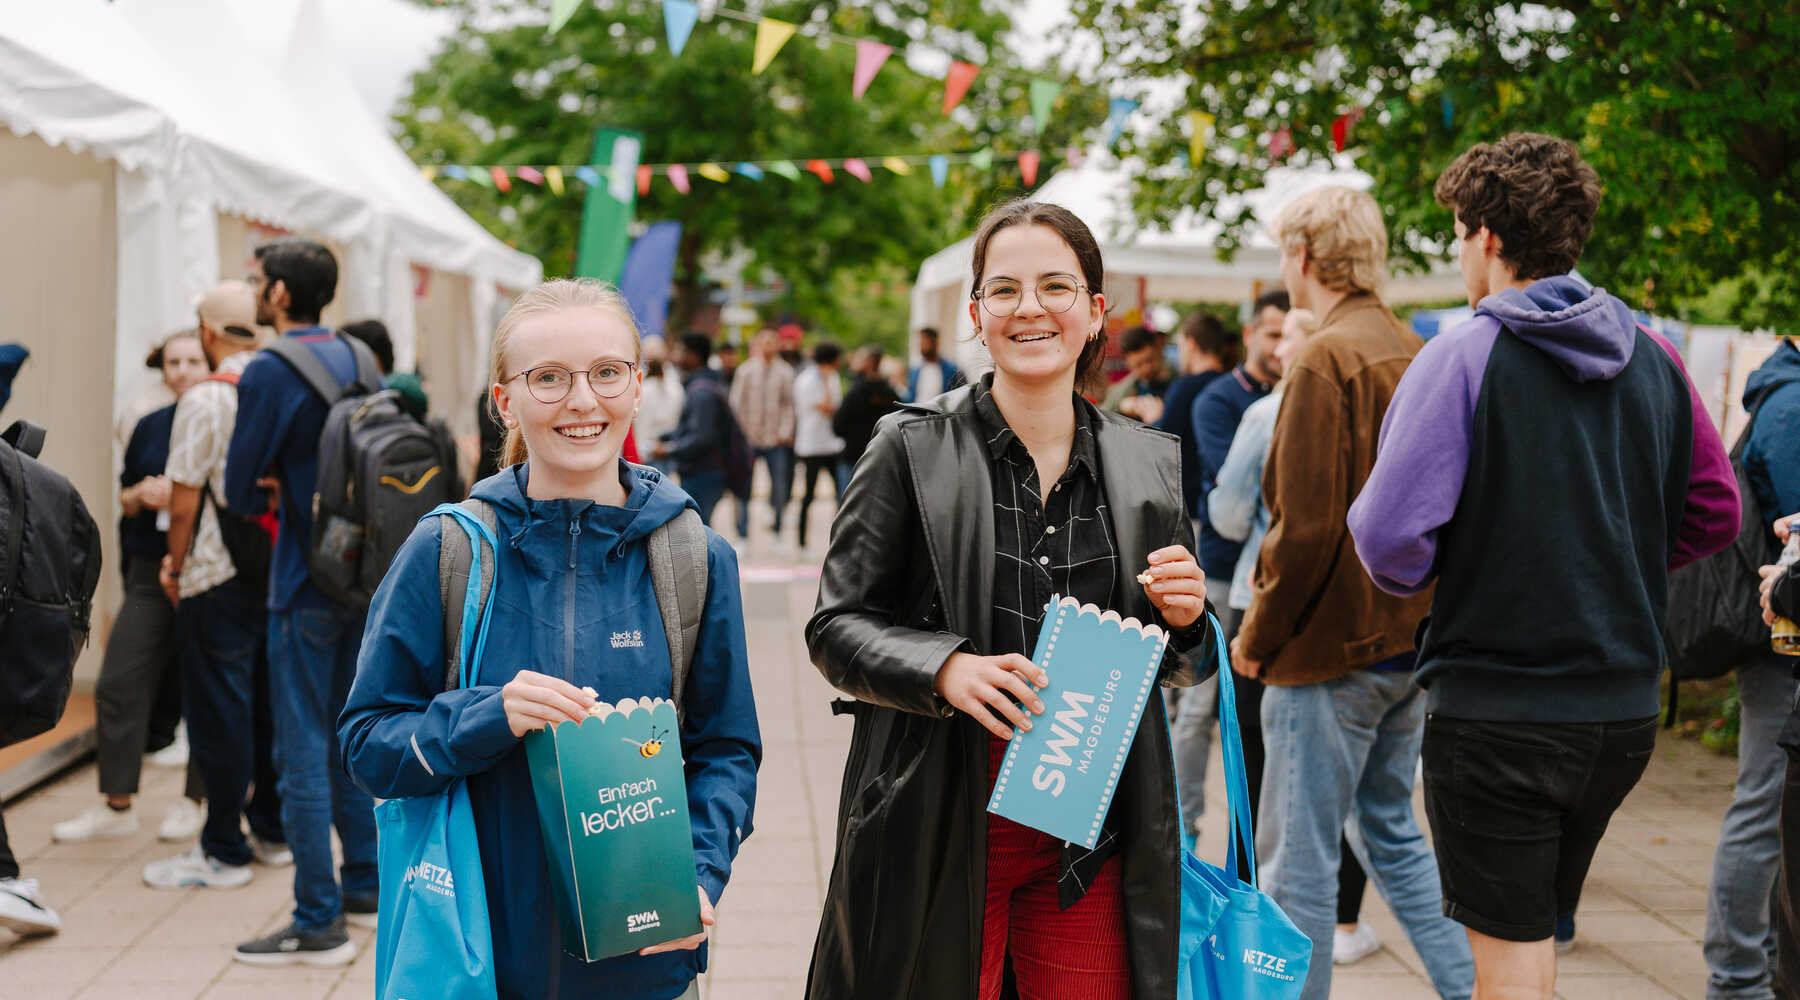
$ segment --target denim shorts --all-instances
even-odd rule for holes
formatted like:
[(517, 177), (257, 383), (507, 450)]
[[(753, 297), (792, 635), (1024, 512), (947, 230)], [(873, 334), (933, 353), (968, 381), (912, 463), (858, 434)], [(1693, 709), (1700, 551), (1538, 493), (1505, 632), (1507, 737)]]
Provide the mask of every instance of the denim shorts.
[(1428, 714), (1422, 748), (1426, 809), (1438, 862), (1446, 916), (1479, 933), (1504, 940), (1528, 942), (1552, 938), (1557, 915), (1574, 912), (1594, 854), (1611, 817), (1645, 771), (1655, 745), (1656, 719), (1586, 724), (1537, 724), (1467, 720)]

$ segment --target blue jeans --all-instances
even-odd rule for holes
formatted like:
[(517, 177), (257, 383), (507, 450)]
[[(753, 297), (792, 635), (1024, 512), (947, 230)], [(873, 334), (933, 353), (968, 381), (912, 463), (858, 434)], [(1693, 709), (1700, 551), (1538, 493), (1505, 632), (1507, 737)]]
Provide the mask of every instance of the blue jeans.
[(1710, 971), (1707, 1000), (1766, 1000), (1771, 997), (1775, 942), (1770, 910), (1780, 860), (1779, 805), (1788, 756), (1775, 742), (1794, 702), (1797, 685), (1790, 666), (1772, 655), (1736, 671), (1741, 707), (1738, 777), (1732, 802), (1725, 815), (1713, 862), (1703, 950)]
[(1313, 942), (1313, 958), (1301, 998), (1323, 1000), (1329, 996), (1342, 838), (1347, 838), (1360, 863), (1407, 932), (1439, 994), (1454, 1000), (1472, 995), (1474, 967), (1465, 931), (1443, 914), (1437, 863), (1415, 820), (1412, 795), (1424, 719), (1424, 692), (1413, 685), (1411, 673), (1360, 670), (1332, 681), (1294, 687), (1266, 687), (1261, 715), (1267, 749), (1258, 840), (1263, 888)]
[(710, 525), (714, 510), (726, 491), (725, 474), (722, 468), (703, 468), (698, 470), (683, 472), (680, 476), (680, 485), (697, 504), (703, 523)]
[[(227, 864), (242, 865), (252, 861), (252, 850), (242, 831), (239, 817), (247, 814), (252, 830), (260, 837), (276, 841), (284, 839), (274, 773), (269, 761), (267, 692), (258, 706), (258, 681), (266, 682), (264, 595), (235, 579), (181, 601), (177, 614), (181, 638), (183, 700), (189, 724), (190, 752), (206, 787), (207, 815), (199, 840), (204, 853)], [(255, 802), (247, 809), (244, 800), (254, 780), (257, 789)]]
[[(763, 462), (770, 480), (770, 503), (773, 514), (773, 533), (779, 536), (786, 507), (790, 497), (793, 474), (794, 455), (791, 447), (778, 445), (754, 450), (755, 459)], [(749, 497), (740, 497), (736, 499), (737, 531), (740, 538), (749, 538)]]
[[(377, 892), (376, 838), (372, 798), (351, 781), (344, 769), (335, 724), (345, 704), (355, 670), (364, 624), (364, 613), (336, 607), (291, 609), (269, 613), (269, 651), (276, 762), (280, 777), (283, 825), (294, 857), (295, 924), (303, 931), (321, 930), (340, 919), (343, 893), (365, 895)], [(333, 870), (331, 834), (334, 825), (343, 849), (342, 887)]]

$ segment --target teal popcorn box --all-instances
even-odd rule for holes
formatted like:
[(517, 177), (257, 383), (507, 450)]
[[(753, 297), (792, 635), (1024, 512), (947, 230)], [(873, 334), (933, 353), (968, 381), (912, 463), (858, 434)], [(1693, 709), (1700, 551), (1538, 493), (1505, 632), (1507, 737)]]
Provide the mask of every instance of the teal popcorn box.
[(588, 718), (528, 733), (524, 740), (542, 834), (544, 838), (566, 952), (585, 961), (596, 961), (696, 934), (702, 930), (677, 715), (671, 701), (622, 699), (616, 706), (599, 702)]

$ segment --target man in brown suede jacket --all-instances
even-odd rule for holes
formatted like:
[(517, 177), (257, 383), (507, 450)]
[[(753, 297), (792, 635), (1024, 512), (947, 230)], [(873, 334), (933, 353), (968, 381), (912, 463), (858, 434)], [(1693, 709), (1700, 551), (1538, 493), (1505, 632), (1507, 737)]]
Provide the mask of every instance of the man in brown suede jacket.
[(1466, 999), (1472, 991), (1473, 969), (1466, 935), (1442, 913), (1437, 864), (1415, 821), (1411, 798), (1424, 718), (1423, 694), (1412, 682), (1416, 628), (1431, 604), (1429, 591), (1401, 599), (1378, 590), (1358, 560), (1345, 517), (1373, 467), (1381, 424), (1396, 387), (1422, 342), (1383, 305), (1377, 294), (1384, 277), (1387, 241), (1380, 210), (1368, 194), (1330, 186), (1301, 195), (1285, 209), (1275, 224), (1284, 282), (1296, 308), (1311, 309), (1322, 321), (1286, 374), (1283, 402), (1273, 432), (1262, 488), (1272, 523), (1258, 556), (1252, 603), (1232, 644), (1234, 670), (1265, 683), (1262, 717), (1267, 754), (1257, 838), (1265, 888), (1315, 945), (1302, 1000), (1328, 997), (1342, 833), (1407, 933), (1441, 996)]

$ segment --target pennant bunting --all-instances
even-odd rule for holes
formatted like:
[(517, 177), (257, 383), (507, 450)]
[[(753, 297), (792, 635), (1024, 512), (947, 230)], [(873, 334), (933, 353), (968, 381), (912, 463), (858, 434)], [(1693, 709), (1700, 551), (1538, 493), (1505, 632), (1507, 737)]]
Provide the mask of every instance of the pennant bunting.
[(759, 181), (763, 179), (764, 173), (758, 166), (753, 163), (747, 162), (740, 162), (735, 169), (737, 173), (753, 181)]
[(545, 175), (532, 166), (520, 166), (514, 169), (514, 173), (519, 179), (538, 186), (543, 186)]
[(575, 168), (574, 172), (577, 178), (590, 188), (600, 186), (602, 182), (597, 170), (591, 166), (583, 165)]
[(1035, 187), (1040, 163), (1040, 153), (1035, 150), (1028, 150), (1020, 153), (1018, 159), (1018, 164), (1025, 187)]
[(663, 6), (666, 38), (672, 55), (680, 56), (699, 17), (699, 5), (691, 0), (664, 0)]
[(1207, 112), (1192, 109), (1186, 114), (1190, 126), (1189, 147), (1189, 159), (1191, 164), (1196, 166), (1202, 162), (1209, 137), (1215, 121), (1215, 116)]
[(796, 31), (796, 24), (772, 18), (764, 17), (758, 21), (754, 47), (752, 75), (758, 75), (766, 69), (776, 55)]
[(685, 195), (690, 193), (691, 185), (686, 167), (681, 164), (669, 164), (665, 171), (668, 178), (678, 192)]
[(872, 181), (872, 172), (862, 158), (847, 158), (843, 164), (843, 169), (865, 183)]
[(972, 83), (980, 71), (980, 67), (973, 64), (958, 60), (952, 62), (946, 76), (943, 106), (943, 113), (948, 114), (962, 101)]
[(800, 172), (792, 161), (782, 160), (769, 163), (768, 170), (792, 181), (798, 181), (802, 178)]
[(466, 180), (468, 177), (468, 171), (461, 165), (449, 165), (442, 168), (442, 172), (445, 177), (458, 180)]
[(1441, 97), (1441, 108), (1443, 127), (1448, 130), (1453, 127), (1455, 108), (1452, 95), (1447, 91)]
[(1032, 111), (1033, 129), (1038, 134), (1043, 134), (1048, 124), (1053, 103), (1064, 87), (1061, 83), (1043, 78), (1033, 78), (1029, 86), (1029, 98)]
[(1332, 123), (1331, 130), (1334, 151), (1338, 153), (1344, 152), (1348, 139), (1350, 120), (1349, 115), (1345, 114), (1337, 117)]
[(654, 174), (653, 167), (646, 165), (640, 165), (636, 172), (636, 187), (640, 197), (647, 196), (650, 190)]
[(551, 0), (551, 15), (549, 27), (549, 33), (553, 35), (560, 30), (580, 7), (582, 0)]
[(805, 169), (819, 177), (823, 183), (829, 184), (833, 182), (835, 176), (828, 163), (822, 159), (813, 159), (806, 162)]
[(1518, 88), (1512, 81), (1502, 80), (1497, 83), (1496, 87), (1500, 110), (1505, 113), (1518, 99)]
[(882, 167), (897, 175), (909, 175), (912, 166), (905, 160), (895, 156), (887, 156), (882, 161)]
[(480, 167), (474, 167), (468, 171), (467, 178), (481, 186), (490, 188), (494, 188), (494, 179), (490, 172)]
[(1271, 133), (1267, 148), (1272, 159), (1283, 160), (1295, 150), (1290, 127), (1284, 126)]
[(994, 155), (992, 148), (983, 148), (969, 155), (968, 163), (978, 171), (985, 171), (991, 169)]
[(1112, 148), (1121, 136), (1128, 118), (1139, 106), (1139, 102), (1124, 98), (1115, 98), (1109, 102), (1109, 113), (1107, 121), (1107, 130), (1106, 147)]
[(1085, 162), (1085, 155), (1080, 146), (1071, 146), (1065, 151), (1064, 156), (1065, 161), (1071, 169), (1078, 168)]
[(699, 165), (696, 170), (701, 176), (718, 183), (727, 183), (730, 179), (730, 174), (714, 162), (707, 162)]
[(509, 193), (512, 188), (511, 180), (505, 167), (499, 166), (492, 166), (490, 170), (494, 185), (501, 193)]
[(544, 173), (545, 180), (552, 193), (558, 196), (564, 195), (565, 189), (563, 172), (560, 166), (551, 165), (545, 168)]
[(421, 173), (424, 179), (429, 182), (434, 180), (438, 174), (439, 170), (438, 166), (428, 165), (421, 168)]
[(890, 56), (893, 50), (891, 46), (868, 40), (857, 40), (856, 45), (856, 60), (853, 78), (853, 97), (857, 100), (861, 100), (872, 81)]
[(932, 178), (935, 187), (942, 188), (946, 184), (948, 165), (948, 157), (943, 154), (934, 154), (929, 157), (929, 168)]

